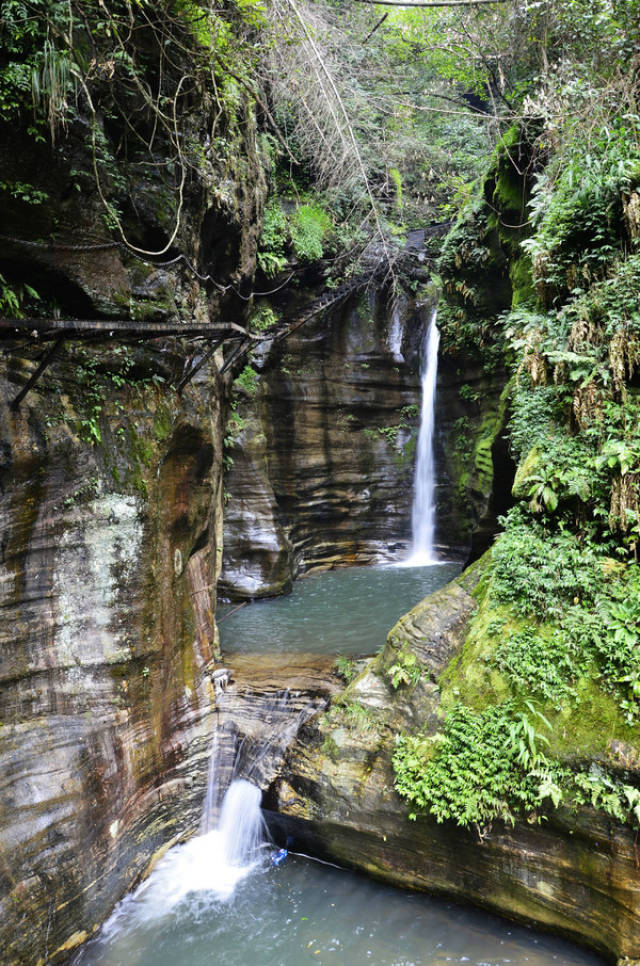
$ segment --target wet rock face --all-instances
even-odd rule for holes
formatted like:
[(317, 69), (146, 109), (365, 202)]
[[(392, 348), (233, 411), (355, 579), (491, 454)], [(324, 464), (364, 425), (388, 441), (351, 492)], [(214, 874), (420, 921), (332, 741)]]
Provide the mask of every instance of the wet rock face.
[(511, 491), (515, 470), (508, 443), (509, 386), (507, 373), (500, 368), (488, 373), (474, 360), (458, 356), (452, 357), (444, 355), (440, 361), (438, 374), (437, 407), (434, 440), (434, 456), (437, 472), (435, 497), (436, 505), (436, 524), (435, 543), (445, 548), (458, 547), (462, 556), (474, 561), (492, 544), (495, 535), (499, 530), (498, 517), (506, 512), (513, 503)]
[[(225, 525), (223, 567), (219, 589), (222, 596), (237, 599), (263, 597), (286, 592), (299, 574), (315, 569), (402, 559), (410, 547), (415, 455), (420, 416), (422, 347), (433, 306), (404, 299), (390, 307), (380, 293), (365, 295), (303, 327), (292, 337), (253, 362), (257, 380), (249, 393), (239, 389), (235, 404), (240, 419), (230, 425), (225, 484)], [(444, 358), (439, 364), (434, 443), (436, 475), (436, 543), (445, 560), (480, 555), (497, 530), (496, 517), (510, 506), (513, 471), (504, 438), (506, 413), (504, 372), (488, 377), (476, 363)]]
[[(231, 464), (226, 476), (225, 537), (220, 594), (233, 598), (253, 598), (286, 592), (297, 575), (313, 569), (402, 558), (410, 547), (414, 465), (421, 399), (420, 372), (423, 341), (433, 306), (404, 299), (390, 306), (381, 292), (354, 299), (315, 322), (306, 323), (295, 335), (252, 364), (259, 374), (251, 394), (240, 391), (236, 402), (241, 424), (228, 451)], [(501, 373), (493, 382), (475, 365), (443, 360), (439, 370), (435, 434), (437, 542), (444, 556), (467, 557), (478, 522), (486, 518), (486, 533), (493, 532), (496, 514), (488, 514), (495, 479), (491, 447), (502, 420), (499, 401), (504, 379)]]
[(216, 650), (213, 625), (222, 503), (221, 462), (222, 418), (208, 379), (188, 391), (180, 402), (157, 388), (152, 377), (162, 370), (153, 352), (136, 356), (136, 379), (116, 389), (108, 376), (110, 360), (102, 353), (105, 370), (80, 394), (69, 385), (81, 370), (75, 355), (62, 356), (14, 414), (8, 406), (36, 361), (16, 354), (0, 369), (0, 607), (0, 843), (3, 869), (0, 884), (0, 939), (3, 961), (22, 965), (60, 961), (105, 918), (164, 841), (196, 828), (206, 779), (214, 696), (208, 675)]
[[(270, 825), (278, 841), (294, 835), (296, 849), (320, 855), (399, 885), (457, 897), (514, 918), (560, 932), (613, 958), (637, 958), (640, 952), (640, 886), (633, 829), (591, 809), (553, 811), (547, 823), (518, 821), (513, 828), (496, 821), (483, 835), (426, 817), (409, 822), (407, 808), (395, 791), (391, 761), (396, 733), (424, 728), (434, 732), (439, 729), (439, 691), (433, 679), (460, 651), (475, 602), (471, 594), (482, 569), (481, 563), (413, 609), (391, 632), (384, 652), (373, 661), (327, 712), (308, 723), (288, 756), (281, 776), (272, 784), (267, 800)], [(424, 672), (415, 688), (393, 688), (388, 670), (401, 650), (411, 650)]]
[(209, 768), (209, 783), (204, 820), (206, 826), (215, 827), (224, 794), (232, 780), (242, 778), (250, 781), (266, 793), (281, 770), (284, 756), (294, 742), (300, 729), (313, 715), (325, 710), (331, 697), (340, 691), (340, 682), (334, 670), (334, 660), (332, 656), (303, 654), (235, 655), (227, 671), (227, 682), (218, 695)]
[(418, 345), (426, 323), (427, 308), (404, 302), (394, 318), (376, 296), (366, 295), (316, 321), (309, 322), (285, 342), (277, 344), (265, 358), (253, 364), (261, 371), (254, 396), (242, 399), (239, 409), (246, 423), (229, 452), (234, 462), (226, 478), (225, 545), (220, 592), (231, 597), (254, 597), (283, 592), (299, 572), (348, 563), (366, 563), (391, 558), (406, 546), (410, 535), (413, 459), (420, 396)]

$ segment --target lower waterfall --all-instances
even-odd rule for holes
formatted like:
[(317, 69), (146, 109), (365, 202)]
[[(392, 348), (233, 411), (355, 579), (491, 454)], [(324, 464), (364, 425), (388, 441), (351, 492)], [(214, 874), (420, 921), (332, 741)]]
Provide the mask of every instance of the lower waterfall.
[[(296, 842), (287, 845), (289, 853), (276, 854), (261, 813), (262, 792), (282, 770), (285, 750), (307, 719), (327, 705), (313, 690), (276, 690), (270, 682), (260, 686), (256, 660), (250, 686), (240, 675), (218, 699), (206, 798), (199, 835), (171, 849), (155, 866), (148, 879), (121, 902), (107, 923), (76, 955), (73, 966), (251, 966), (295, 966), (307, 962), (356, 966), (438, 966), (445, 961), (456, 966), (470, 961), (529, 966), (600, 966), (597, 958), (554, 939), (540, 936), (491, 916), (395, 888), (295, 854)], [(289, 663), (286, 677), (290, 682), (295, 670)]]

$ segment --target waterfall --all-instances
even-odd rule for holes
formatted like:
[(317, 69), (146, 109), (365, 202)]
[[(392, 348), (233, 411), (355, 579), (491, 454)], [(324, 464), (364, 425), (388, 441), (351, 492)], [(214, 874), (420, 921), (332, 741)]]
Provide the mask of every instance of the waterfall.
[(188, 898), (189, 908), (207, 911), (215, 904), (230, 899), (239, 883), (263, 860), (271, 854), (269, 835), (261, 812), (262, 788), (266, 788), (280, 769), (286, 748), (309, 717), (326, 706), (326, 700), (290, 690), (257, 692), (252, 688), (244, 692), (231, 688), (217, 694), (217, 711), (208, 769), (207, 786), (199, 834), (185, 843), (172, 848), (158, 862), (149, 878), (132, 894), (124, 899), (104, 927), (104, 936), (114, 935), (138, 924), (160, 919)]
[(199, 830), (203, 835), (220, 826), (224, 809), (223, 792), (239, 779), (244, 779), (261, 789), (266, 789), (279, 772), (285, 751), (309, 717), (326, 707), (326, 700), (321, 698), (309, 698), (299, 692), (279, 691), (260, 692), (252, 689), (244, 694), (231, 689), (218, 697), (218, 707), (209, 760), (207, 784)]
[(268, 840), (261, 809), (261, 791), (249, 781), (239, 779), (231, 783), (224, 797), (218, 827), (170, 850), (157, 864), (151, 876), (127, 899), (120, 905), (105, 927), (105, 932), (120, 930), (132, 921), (147, 921), (161, 918), (189, 896), (191, 902), (225, 901), (231, 897), (237, 885), (255, 866), (260, 854), (260, 847)]
[(399, 309), (397, 305), (393, 310), (391, 327), (390, 325), (387, 339), (389, 349), (397, 361), (404, 362), (404, 357), (402, 352), (403, 332), (403, 325)]
[(238, 779), (231, 783), (223, 801), (218, 831), (222, 846), (222, 853), (228, 865), (243, 868), (254, 858), (260, 846), (266, 841), (266, 830), (260, 807), (262, 796), (260, 789), (245, 779)]
[(425, 339), (422, 372), (422, 394), (421, 417), (417, 448), (412, 515), (412, 524), (413, 536), (411, 556), (406, 564), (413, 566), (429, 565), (439, 562), (434, 553), (435, 509), (434, 495), (435, 483), (433, 449), (433, 436), (435, 417), (435, 404), (439, 341), (440, 337), (436, 322), (436, 310), (434, 309)]

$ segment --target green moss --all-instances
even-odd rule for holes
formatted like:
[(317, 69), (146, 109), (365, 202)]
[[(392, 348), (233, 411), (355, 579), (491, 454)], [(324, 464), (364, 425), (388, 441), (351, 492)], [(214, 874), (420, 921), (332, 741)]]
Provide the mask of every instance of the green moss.
[(479, 712), (490, 705), (502, 703), (510, 695), (509, 683), (504, 675), (489, 666), (489, 661), (499, 640), (490, 633), (491, 626), (501, 626), (501, 635), (523, 629), (524, 621), (513, 617), (506, 606), (492, 601), (487, 591), (488, 584), (483, 581), (478, 587), (478, 594), (484, 595), (459, 655), (451, 661), (439, 679), (443, 709), (461, 703)]
[[(507, 677), (493, 666), (495, 651), (508, 636), (533, 628), (540, 640), (551, 638), (556, 625), (536, 623), (529, 618), (515, 616), (510, 608), (492, 598), (490, 573), (486, 573), (477, 585), (476, 592), (479, 605), (460, 653), (452, 660), (439, 679), (442, 707), (445, 711), (460, 703), (479, 713), (492, 705), (499, 705), (510, 699), (523, 703), (532, 697), (530, 690), (520, 691), (512, 686)], [(549, 755), (561, 761), (572, 762), (588, 759), (607, 761), (611, 758), (609, 747), (612, 741), (622, 742), (640, 751), (640, 736), (637, 728), (628, 724), (615, 696), (602, 689), (598, 681), (585, 676), (575, 684), (576, 699), (565, 703), (559, 711), (550, 703), (536, 699), (536, 704), (551, 724)]]
[(516, 308), (523, 305), (535, 303), (536, 299), (536, 292), (533, 280), (531, 261), (528, 255), (510, 260), (509, 275), (512, 288), (512, 308)]
[(503, 211), (511, 211), (519, 213), (523, 212), (523, 190), (522, 181), (518, 182), (514, 178), (501, 174), (497, 180), (493, 196), (494, 203), (498, 204)]
[(172, 415), (168, 405), (161, 405), (155, 415), (153, 421), (153, 432), (155, 439), (158, 444), (162, 444), (170, 437), (173, 423)]
[(577, 683), (578, 700), (574, 706), (567, 706), (560, 712), (554, 712), (552, 708), (545, 712), (552, 726), (550, 737), (550, 753), (562, 760), (594, 759), (605, 761), (610, 759), (609, 745), (613, 741), (621, 741), (632, 746), (640, 751), (640, 736), (637, 728), (626, 723), (621, 709), (614, 696), (602, 690), (598, 682), (587, 677)]
[(340, 753), (340, 749), (336, 742), (331, 736), (327, 736), (320, 747), (320, 753), (326, 756), (333, 762), (337, 762)]
[(516, 472), (512, 489), (512, 495), (517, 499), (524, 499), (528, 497), (533, 478), (538, 472), (544, 460), (541, 446), (536, 445), (530, 450), (525, 458), (519, 465)]
[(511, 382), (505, 386), (498, 400), (483, 396), (484, 411), (478, 416), (465, 420), (464, 431), (456, 435), (455, 439), (450, 439), (447, 448), (451, 465), (452, 475), (455, 482), (457, 503), (453, 509), (461, 519), (461, 528), (469, 528), (473, 517), (470, 498), (472, 493), (490, 494), (492, 489), (494, 472), (493, 457), (493, 447), (497, 437), (505, 432), (508, 408), (511, 396)]

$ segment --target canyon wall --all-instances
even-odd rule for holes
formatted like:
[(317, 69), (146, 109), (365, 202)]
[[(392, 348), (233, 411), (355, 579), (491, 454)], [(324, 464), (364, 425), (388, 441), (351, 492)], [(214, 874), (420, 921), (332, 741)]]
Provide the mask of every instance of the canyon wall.
[[(253, 598), (283, 593), (301, 573), (337, 566), (399, 560), (408, 556), (411, 540), (411, 512), (415, 456), (421, 399), (420, 377), (424, 338), (433, 314), (435, 293), (426, 294), (422, 300), (407, 296), (391, 302), (383, 288), (356, 296), (306, 324), (284, 342), (273, 345), (253, 362), (254, 381), (240, 380), (236, 384), (236, 421), (230, 421), (225, 480), (225, 519), (223, 568), (218, 591), (227, 598)], [(500, 451), (494, 460), (492, 445), (500, 445), (505, 409), (501, 396), (506, 379), (502, 371), (491, 378), (474, 361), (444, 359), (440, 365), (436, 406), (435, 437), (437, 525), (436, 542), (444, 558), (467, 558), (474, 533), (486, 529), (485, 538), (495, 530), (495, 491), (499, 513), (505, 501), (500, 492), (506, 478), (506, 500), (510, 499), (510, 470)]]
[[(158, 168), (111, 164), (101, 186), (122, 217), (128, 244), (115, 240), (87, 156), (86, 124), (76, 114), (55, 146), (32, 140), (18, 124), (0, 142), (3, 189), (18, 182), (30, 188), (4, 199), (0, 274), (3, 287), (24, 296), (16, 327), (2, 326), (0, 367), (0, 639), (0, 939), (3, 962), (25, 966), (62, 961), (95, 930), (144, 871), (155, 852), (197, 828), (205, 790), (215, 702), (210, 673), (218, 655), (215, 589), (221, 561), (223, 494), (222, 465), (226, 388), (221, 373), (227, 346), (221, 346), (179, 394), (175, 388), (203, 354), (202, 345), (181, 337), (180, 325), (214, 326), (246, 319), (246, 304), (237, 293), (252, 280), (266, 181), (251, 104), (240, 100), (226, 132), (239, 163), (222, 162), (206, 143), (209, 105), (192, 101), (181, 122), (203, 146), (180, 198), (162, 178), (161, 142), (154, 157)], [(54, 339), (19, 319), (28, 312), (50, 321), (84, 319), (94, 332), (62, 341), (49, 359)], [(146, 325), (171, 324), (173, 335), (149, 339)], [(42, 366), (42, 373), (20, 402), (16, 400)], [(124, 341), (118, 337), (117, 324), (129, 327)]]
[[(0, 517), (3, 537), (0, 581), (2, 613), (0, 679), (2, 697), (0, 827), (2, 863), (1, 938), (6, 963), (56, 962), (99, 924), (165, 841), (194, 827), (204, 789), (214, 700), (208, 672), (216, 656), (211, 588), (218, 570), (222, 496), (220, 465), (222, 418), (209, 378), (178, 400), (168, 398), (152, 378), (167, 373), (167, 355), (147, 350), (135, 352), (136, 378), (117, 390), (105, 385), (101, 413), (89, 413), (70, 381), (81, 365), (71, 349), (14, 413), (7, 404), (35, 364), (26, 351), (2, 366)], [(89, 419), (102, 440), (90, 439)], [(104, 351), (92, 354), (107, 365)], [(102, 378), (92, 370), (93, 388)]]

